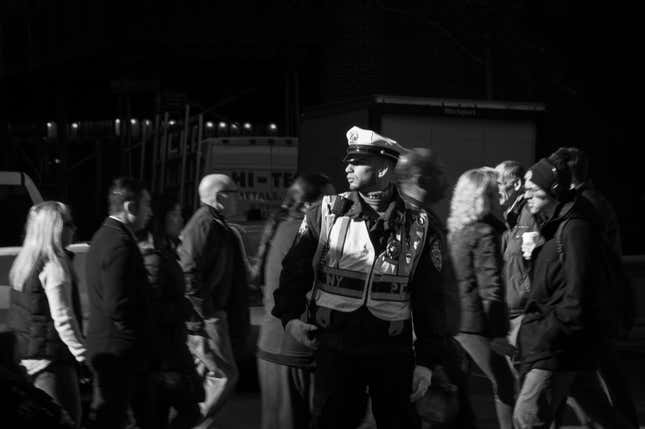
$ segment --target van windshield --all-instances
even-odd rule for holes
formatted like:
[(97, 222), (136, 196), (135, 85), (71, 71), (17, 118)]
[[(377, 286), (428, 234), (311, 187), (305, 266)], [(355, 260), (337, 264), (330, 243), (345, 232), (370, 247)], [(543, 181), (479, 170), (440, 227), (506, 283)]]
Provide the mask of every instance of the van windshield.
[(21, 246), (24, 233), (24, 227), (27, 215), (32, 203), (31, 198), (25, 186), (0, 184), (0, 247), (17, 246)]

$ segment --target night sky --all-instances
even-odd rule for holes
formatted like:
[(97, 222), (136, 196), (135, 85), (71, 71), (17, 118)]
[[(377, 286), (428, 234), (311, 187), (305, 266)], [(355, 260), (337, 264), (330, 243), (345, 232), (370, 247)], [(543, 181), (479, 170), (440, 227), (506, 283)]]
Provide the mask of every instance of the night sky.
[(634, 108), (639, 72), (635, 66), (640, 52), (638, 15), (627, 2), (522, 1), (464, 0), (403, 2), (387, 1), (349, 1), (217, 2), (205, 0), (179, 2), (67, 0), (63, 2), (27, 0), (4, 0), (0, 6), (0, 81), (3, 105), (0, 118), (2, 144), (8, 144), (7, 124), (65, 119), (72, 121), (112, 119), (123, 115), (122, 97), (117, 88), (120, 82), (130, 86), (130, 113), (138, 117), (153, 116), (164, 94), (182, 95), (197, 111), (209, 108), (213, 118), (277, 122), (284, 130), (286, 76), (296, 76), (300, 108), (378, 93), (419, 96), (542, 102), (547, 108), (539, 157), (562, 145), (578, 146), (590, 152), (595, 181), (617, 207), (623, 228), (630, 232), (625, 245), (643, 252), (640, 224), (645, 201), (641, 186), (638, 129), (640, 108)]

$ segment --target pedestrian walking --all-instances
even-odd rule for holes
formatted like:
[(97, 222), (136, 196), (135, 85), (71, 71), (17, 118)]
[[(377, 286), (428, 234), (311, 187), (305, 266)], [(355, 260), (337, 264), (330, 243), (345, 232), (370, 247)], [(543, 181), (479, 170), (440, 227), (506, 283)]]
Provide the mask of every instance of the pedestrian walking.
[[(621, 368), (616, 347), (616, 339), (626, 338), (634, 323), (636, 314), (635, 299), (631, 284), (616, 284), (608, 283), (603, 285), (605, 289), (610, 289), (613, 295), (622, 294), (619, 298), (620, 315), (616, 314), (620, 321), (620, 329), (611, 336), (603, 347), (599, 349), (599, 366), (597, 376), (588, 379), (578, 376), (572, 387), (568, 401), (585, 422), (592, 422), (597, 425), (607, 424), (617, 418), (624, 427), (638, 427), (638, 418), (634, 401), (626, 377)], [(617, 264), (622, 264), (622, 251), (620, 230), (616, 214), (610, 202), (593, 184), (589, 175), (589, 159), (585, 152), (577, 148), (560, 148), (553, 154), (565, 160), (571, 176), (571, 186), (577, 195), (590, 203), (595, 210), (595, 216), (600, 222), (600, 228), (607, 247), (612, 252)], [(602, 392), (603, 388), (607, 390), (607, 394), (611, 403), (619, 415), (606, 414), (604, 407), (598, 405), (597, 392)]]
[(68, 205), (55, 201), (46, 201), (35, 205), (29, 210), (22, 247), (12, 265), (9, 276), (11, 287), (11, 302), (9, 312), (9, 325), (14, 331), (17, 339), (16, 350), (21, 364), (26, 370), (35, 386), (45, 392), (64, 409), (74, 423), (74, 427), (79, 428), (81, 421), (81, 404), (78, 365), (86, 363), (87, 351), (85, 339), (82, 333), (82, 311), (76, 275), (73, 270), (71, 255), (65, 249), (72, 241), (75, 228)]
[(265, 314), (261, 327), (257, 347), (258, 369), (262, 398), (262, 429), (297, 429), (307, 427), (311, 419), (313, 400), (313, 350), (301, 344), (285, 331), (280, 320), (270, 313), (274, 305), (273, 292), (277, 289), (282, 268), (282, 263), (296, 236), (307, 208), (316, 203), (326, 194), (334, 193), (326, 177), (318, 174), (299, 176), (289, 190), (290, 205), (280, 209), (280, 213), (286, 211), (282, 216), (272, 216), (266, 226), (265, 237), (266, 243), (260, 243), (260, 249), (264, 249), (265, 260), (261, 260), (257, 263), (264, 268), (264, 290), (263, 290)]
[[(436, 233), (440, 235), (442, 243), (441, 248), (444, 252), (442, 270), (446, 301), (445, 305), (450, 335), (456, 335), (459, 329), (461, 313), (459, 291), (447, 244), (447, 230), (444, 223), (434, 211), (434, 206), (445, 197), (448, 189), (447, 180), (442, 164), (435, 153), (430, 148), (414, 148), (401, 156), (396, 168), (398, 186), (402, 197), (413, 207), (425, 209), (436, 228)], [(432, 415), (434, 421), (429, 421), (427, 428), (462, 429), (475, 428), (475, 418), (468, 392), (468, 358), (457, 341), (451, 337), (448, 344), (446, 357), (443, 359), (445, 372), (436, 370), (433, 374), (432, 387), (440, 392), (438, 396), (446, 399), (439, 406), (435, 405)], [(449, 402), (457, 388), (457, 403), (456, 410), (451, 409)]]
[(461, 297), (461, 324), (456, 339), (491, 382), (494, 396), (498, 423), (501, 429), (512, 429), (512, 412), (515, 392), (513, 375), (504, 355), (511, 353), (511, 347), (506, 338), (508, 331), (508, 318), (502, 274), (501, 235), (505, 228), (500, 218), (501, 214), (496, 173), (487, 167), (467, 171), (461, 175), (455, 187), (451, 202), (448, 223), (449, 234), (448, 239)]
[(133, 234), (144, 227), (151, 215), (150, 195), (141, 182), (130, 178), (116, 178), (108, 191), (109, 216), (93, 236), (86, 261), (86, 279), (90, 306), (87, 336), (87, 346), (94, 377), (91, 423), (93, 428), (119, 429), (132, 423), (131, 401), (136, 387), (137, 380), (146, 369), (149, 346), (148, 306), (149, 288), (142, 257)]
[(146, 420), (142, 426), (156, 429), (171, 428), (176, 429), (191, 428), (197, 424), (201, 418), (198, 403), (204, 399), (203, 387), (196, 372), (192, 356), (187, 345), (187, 333), (185, 323), (191, 311), (191, 306), (184, 296), (185, 291), (183, 273), (179, 264), (176, 250), (179, 240), (179, 235), (184, 225), (181, 208), (177, 199), (170, 195), (163, 195), (152, 200), (153, 216), (147, 227), (137, 233), (138, 242), (143, 258), (150, 285), (150, 301), (152, 324), (151, 336), (152, 352), (151, 367), (147, 374), (140, 400)]
[(537, 224), (535, 219), (528, 209), (524, 195), (524, 182), (525, 168), (518, 162), (509, 160), (501, 163), (495, 168), (498, 174), (498, 183), (500, 202), (506, 227), (502, 235), (501, 250), (503, 257), (503, 280), (506, 292), (505, 301), (508, 307), (509, 325), (509, 331), (508, 338), (511, 345), (515, 346), (522, 317), (530, 290), (530, 281), (529, 277), (530, 263), (523, 257), (522, 248), (522, 234), (536, 232)]
[(203, 420), (197, 427), (208, 428), (214, 424), (217, 414), (233, 392), (239, 376), (238, 369), (233, 352), (232, 341), (245, 338), (249, 328), (248, 291), (248, 267), (244, 259), (239, 238), (226, 221), (226, 217), (236, 212), (238, 188), (229, 176), (214, 174), (203, 177), (198, 190), (202, 205), (194, 214), (181, 233), (178, 250), (179, 260), (184, 276), (186, 289), (185, 294), (192, 307), (188, 322), (188, 344), (204, 386), (205, 400), (200, 404)]
[(606, 341), (606, 329), (599, 323), (601, 314), (612, 310), (603, 306), (598, 280), (602, 278), (602, 260), (598, 250), (601, 237), (596, 231), (593, 209), (589, 203), (571, 191), (571, 176), (564, 160), (556, 155), (537, 162), (526, 174), (525, 193), (529, 210), (538, 220), (539, 232), (525, 235), (522, 246), (525, 256), (532, 261), (531, 290), (518, 336), (521, 386), (514, 412), (514, 420), (517, 428), (548, 428), (561, 411), (575, 379), (580, 376), (592, 377), (598, 366), (598, 350)]

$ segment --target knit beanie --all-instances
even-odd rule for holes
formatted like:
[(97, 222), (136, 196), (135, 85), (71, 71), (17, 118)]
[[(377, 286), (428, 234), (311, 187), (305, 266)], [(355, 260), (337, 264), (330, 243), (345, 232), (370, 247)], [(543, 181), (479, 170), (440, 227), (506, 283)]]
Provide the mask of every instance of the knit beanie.
[(570, 188), (571, 182), (571, 175), (565, 161), (555, 153), (548, 158), (542, 158), (534, 165), (529, 169), (530, 175), (530, 180), (552, 197), (559, 201), (563, 202), (569, 200), (571, 196)]

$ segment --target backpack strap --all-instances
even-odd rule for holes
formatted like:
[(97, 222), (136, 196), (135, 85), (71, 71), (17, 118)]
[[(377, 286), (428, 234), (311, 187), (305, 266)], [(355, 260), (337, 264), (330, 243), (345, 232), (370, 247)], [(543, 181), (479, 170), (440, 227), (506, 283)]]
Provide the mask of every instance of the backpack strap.
[(570, 219), (565, 219), (558, 227), (558, 228), (555, 232), (555, 246), (558, 252), (558, 254), (561, 263), (564, 263), (564, 243), (562, 239), (562, 235), (564, 231), (564, 227)]

